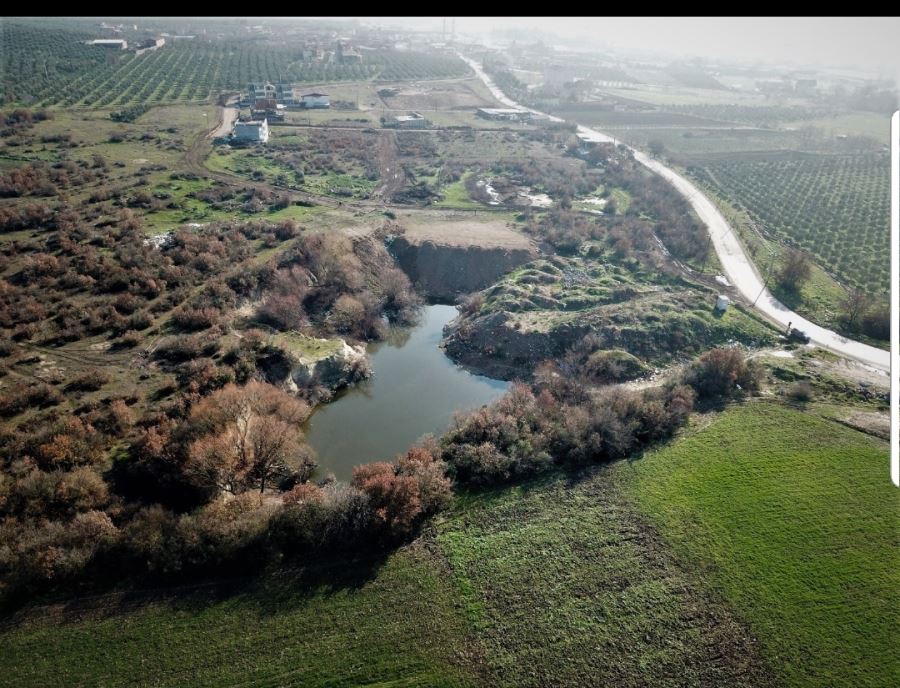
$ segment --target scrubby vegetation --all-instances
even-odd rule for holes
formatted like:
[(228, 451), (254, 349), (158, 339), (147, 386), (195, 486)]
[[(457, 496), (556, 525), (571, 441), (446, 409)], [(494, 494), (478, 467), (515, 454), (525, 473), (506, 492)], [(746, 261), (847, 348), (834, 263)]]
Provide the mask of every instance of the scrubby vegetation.
[[(627, 219), (606, 233), (602, 225), (593, 223), (589, 216), (573, 215), (578, 227), (587, 227), (605, 238), (585, 241), (579, 256), (571, 257), (558, 256), (529, 263), (465, 303), (462, 318), (453, 326), (447, 341), (447, 353), (459, 360), (500, 377), (515, 377), (523, 368), (532, 371), (545, 359), (561, 359), (575, 348), (583, 361), (595, 351), (619, 349), (639, 359), (643, 365), (661, 365), (688, 354), (699, 354), (709, 347), (736, 341), (759, 346), (774, 341), (771, 329), (737, 307), (720, 316), (713, 313), (714, 292), (705, 286), (685, 280), (663, 256), (647, 231), (618, 232), (632, 225)], [(631, 256), (623, 260), (618, 252)], [(590, 334), (587, 346), (582, 342)]]
[[(94, 584), (131, 575), (166, 577), (223, 570), (251, 570), (268, 560), (323, 554), (371, 552), (373, 547), (390, 545), (413, 534), (424, 519), (446, 506), (451, 494), (450, 476), (460, 485), (482, 487), (531, 477), (557, 466), (573, 467), (614, 460), (670, 436), (688, 418), (695, 394), (686, 386), (635, 393), (618, 390), (589, 398), (578, 384), (547, 377), (536, 393), (521, 383), (494, 405), (462, 418), (438, 443), (412, 448), (394, 464), (383, 462), (356, 467), (351, 484), (309, 482), (315, 459), (296, 429), (310, 411), (303, 402), (268, 384), (252, 381), (241, 387), (230, 383), (193, 403), (181, 418), (164, 415), (144, 420), (132, 433), (134, 420), (126, 404), (116, 401), (107, 409), (2, 437), (4, 456), (11, 457), (4, 465), (2, 578), (5, 596), (70, 582), (89, 575)], [(101, 476), (108, 439), (132, 436), (130, 453)]]
[(629, 455), (643, 446), (668, 437), (685, 422), (693, 406), (693, 392), (685, 387), (675, 387), (670, 390), (639, 393), (611, 390), (598, 397), (585, 398), (575, 390), (565, 389), (560, 399), (550, 390), (557, 386), (552, 383), (536, 396), (525, 386), (517, 385), (500, 401), (461, 420), (444, 438), (444, 456), (453, 474), (459, 482), (483, 487), (536, 476), (559, 464), (571, 467), (609, 461)]

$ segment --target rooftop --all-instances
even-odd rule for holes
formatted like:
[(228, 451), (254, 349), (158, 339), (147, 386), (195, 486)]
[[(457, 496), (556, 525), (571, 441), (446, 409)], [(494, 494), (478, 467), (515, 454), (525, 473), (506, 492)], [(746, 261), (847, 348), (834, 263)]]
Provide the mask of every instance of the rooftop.
[(479, 112), (480, 111), (490, 114), (501, 115), (514, 115), (527, 114), (528, 111), (522, 109), (512, 108), (479, 108)]

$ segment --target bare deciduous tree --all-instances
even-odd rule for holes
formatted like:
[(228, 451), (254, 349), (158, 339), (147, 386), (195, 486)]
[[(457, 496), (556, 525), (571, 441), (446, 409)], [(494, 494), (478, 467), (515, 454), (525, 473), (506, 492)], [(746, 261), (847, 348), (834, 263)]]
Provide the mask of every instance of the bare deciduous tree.
[(868, 294), (859, 287), (854, 287), (847, 295), (842, 304), (843, 311), (847, 328), (852, 330), (856, 325), (860, 316), (867, 310), (870, 304), (870, 300)]
[[(191, 422), (200, 435), (190, 445), (183, 471), (198, 483), (235, 495), (254, 488), (262, 494), (274, 479), (290, 474), (290, 466), (296, 463), (307, 469), (313, 461), (298, 426), (308, 413), (308, 406), (272, 386), (252, 381), (243, 388), (232, 384), (202, 400), (191, 413)], [(310, 471), (305, 469), (306, 478)]]
[(802, 284), (808, 280), (811, 274), (811, 263), (807, 254), (799, 250), (791, 248), (787, 251), (780, 269), (777, 275), (777, 279), (780, 285), (785, 289), (792, 292), (798, 292), (802, 286)]

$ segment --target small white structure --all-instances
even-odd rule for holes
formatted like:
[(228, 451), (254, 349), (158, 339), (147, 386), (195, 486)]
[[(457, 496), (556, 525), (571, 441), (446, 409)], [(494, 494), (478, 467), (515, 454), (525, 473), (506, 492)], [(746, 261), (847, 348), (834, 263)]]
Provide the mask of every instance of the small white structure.
[(269, 138), (269, 130), (267, 120), (264, 119), (260, 121), (236, 122), (234, 126), (233, 138), (238, 141), (248, 141), (266, 143)]
[(415, 112), (411, 112), (407, 115), (402, 115), (393, 117), (389, 124), (390, 127), (405, 129), (412, 129), (427, 128), (431, 123), (419, 113)]
[(128, 44), (126, 40), (120, 39), (97, 39), (86, 41), (86, 44), (109, 48), (124, 50), (128, 49)]
[(478, 108), (476, 114), (480, 117), (493, 120), (514, 121), (528, 121), (532, 118), (532, 114), (525, 110), (514, 108)]
[(716, 311), (722, 312), (726, 311), (730, 303), (730, 298), (722, 294), (718, 295), (715, 307)]
[(301, 107), (312, 109), (317, 108), (330, 108), (330, 102), (328, 94), (319, 93), (310, 93), (301, 95)]

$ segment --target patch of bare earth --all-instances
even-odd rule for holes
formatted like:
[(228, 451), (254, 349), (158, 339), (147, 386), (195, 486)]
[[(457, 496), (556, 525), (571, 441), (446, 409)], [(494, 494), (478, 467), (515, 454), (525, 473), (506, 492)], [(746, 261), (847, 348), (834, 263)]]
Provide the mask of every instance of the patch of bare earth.
[(411, 244), (421, 244), (429, 241), (444, 246), (518, 249), (534, 249), (534, 244), (530, 239), (510, 228), (504, 221), (496, 220), (479, 221), (472, 219), (439, 221), (420, 224), (406, 225), (405, 237)]
[(886, 440), (890, 440), (890, 418), (887, 413), (871, 412), (856, 412), (840, 420), (845, 424), (866, 433)]

